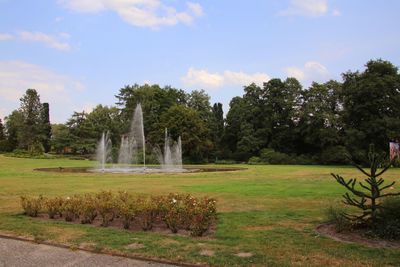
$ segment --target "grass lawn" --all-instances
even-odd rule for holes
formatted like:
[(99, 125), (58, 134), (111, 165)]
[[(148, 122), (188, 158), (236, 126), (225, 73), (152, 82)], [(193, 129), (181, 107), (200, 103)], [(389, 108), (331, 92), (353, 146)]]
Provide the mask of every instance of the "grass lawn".
[[(93, 162), (62, 159), (45, 160), (9, 158), (0, 155), (0, 233), (12, 234), (33, 237), (38, 240), (48, 240), (73, 246), (85, 245), (99, 251), (117, 251), (122, 253), (167, 259), (187, 263), (199, 263), (213, 265), (229, 265), (290, 266), (295, 265), (320, 266), (400, 266), (400, 251), (392, 249), (377, 249), (355, 244), (342, 243), (317, 235), (314, 230), (315, 226), (324, 221), (324, 210), (333, 203), (340, 201), (343, 190), (330, 175), (331, 172), (339, 173), (346, 177), (353, 176), (360, 177), (357, 171), (349, 167), (319, 166), (244, 166), (247, 170), (231, 172), (172, 174), (136, 174), (54, 173), (33, 171), (34, 168), (47, 167), (67, 167), (92, 166)], [(88, 192), (97, 192), (101, 190), (126, 191), (137, 193), (162, 194), (172, 192), (190, 193), (198, 196), (207, 195), (217, 199), (218, 223), (215, 235), (211, 237), (195, 238), (177, 235), (127, 231), (119, 229), (101, 228), (85, 225), (36, 220), (22, 215), (19, 200), (20, 195), (68, 196)], [(388, 181), (397, 180), (400, 185), (400, 169), (390, 169), (384, 177)], [(238, 257), (237, 253), (251, 253), (252, 257)], [(206, 250), (214, 252), (214, 256), (200, 255)], [(136, 248), (127, 246), (133, 243), (139, 243), (143, 245)]]

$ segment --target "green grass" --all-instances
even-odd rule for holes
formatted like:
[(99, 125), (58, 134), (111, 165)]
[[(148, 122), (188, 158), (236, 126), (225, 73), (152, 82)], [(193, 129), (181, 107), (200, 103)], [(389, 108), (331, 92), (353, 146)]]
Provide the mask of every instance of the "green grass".
[[(368, 248), (362, 245), (343, 243), (319, 236), (314, 231), (315, 226), (323, 221), (324, 211), (331, 204), (340, 201), (343, 190), (330, 175), (331, 172), (339, 173), (346, 177), (360, 177), (357, 171), (348, 167), (322, 166), (244, 166), (247, 170), (231, 172), (172, 174), (143, 174), (55, 173), (33, 171), (34, 168), (53, 167), (74, 167), (91, 166), (94, 162), (62, 159), (29, 159), (4, 157), (0, 155), (0, 232), (33, 237), (38, 240), (45, 240), (77, 246), (85, 246), (98, 251), (108, 251), (166, 259), (189, 263), (199, 263), (224, 266), (228, 265), (291, 266), (295, 265), (318, 266), (400, 266), (400, 250)], [(208, 195), (218, 200), (218, 223), (215, 235), (211, 237), (195, 238), (170, 234), (135, 232), (109, 228), (98, 228), (88, 225), (73, 224), (57, 221), (46, 221), (34, 219), (22, 215), (18, 196), (23, 195), (69, 196), (87, 192), (96, 192), (101, 190), (124, 190), (137, 193), (160, 194), (172, 192), (187, 192), (198, 196)], [(390, 169), (385, 177), (387, 181), (400, 180), (400, 169)], [(202, 256), (199, 252), (203, 250), (211, 250), (215, 252), (215, 256)], [(235, 255), (241, 252), (253, 253), (253, 257), (243, 258)], [(133, 243), (143, 244), (143, 248), (133, 249), (126, 246)]]

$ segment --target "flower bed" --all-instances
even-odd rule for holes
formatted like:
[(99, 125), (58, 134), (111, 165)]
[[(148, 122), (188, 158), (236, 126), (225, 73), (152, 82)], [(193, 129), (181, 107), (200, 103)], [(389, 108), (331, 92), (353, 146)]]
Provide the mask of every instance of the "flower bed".
[(207, 197), (197, 198), (187, 194), (172, 194), (161, 196), (136, 196), (127, 192), (123, 192), (113, 193), (108, 190), (93, 194), (75, 195), (71, 197), (63, 198), (59, 197), (49, 198), (41, 196), (37, 197), (21, 196), (21, 205), (26, 215), (33, 217), (38, 217), (59, 220), (64, 219), (65, 221), (86, 224), (91, 224), (104, 227), (112, 226), (127, 229), (149, 231), (149, 230), (162, 231), (168, 229), (173, 233), (189, 234), (193, 236), (202, 236), (208, 233), (216, 221), (216, 200)]

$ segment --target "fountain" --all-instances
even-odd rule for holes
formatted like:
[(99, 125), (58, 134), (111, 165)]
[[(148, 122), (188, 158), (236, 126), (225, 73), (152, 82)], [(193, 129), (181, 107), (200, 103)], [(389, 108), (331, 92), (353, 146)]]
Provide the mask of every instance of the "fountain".
[[(182, 157), (181, 138), (179, 137), (177, 142), (174, 142), (168, 134), (168, 130), (166, 128), (163, 152), (160, 148), (155, 148), (154, 152), (162, 168), (146, 167), (146, 147), (143, 122), (143, 114), (140, 102), (135, 109), (132, 120), (129, 133), (122, 136), (118, 156), (118, 164), (107, 169), (106, 164), (111, 162), (111, 141), (108, 132), (103, 133), (97, 147), (96, 158), (99, 163), (99, 168), (92, 170), (96, 172), (127, 173), (163, 172), (184, 172), (189, 171), (182, 167)], [(137, 164), (140, 156), (143, 161), (143, 167), (134, 167), (133, 164)]]
[(106, 168), (106, 164), (112, 161), (111, 156), (111, 152), (112, 144), (109, 136), (109, 132), (103, 132), (100, 140), (98, 143), (96, 153), (96, 158), (100, 166), (100, 170), (104, 172)]
[(154, 153), (155, 153), (161, 166), (161, 169), (168, 172), (178, 172), (181, 170), (183, 170), (182, 165), (182, 158), (181, 139), (182, 138), (178, 137), (178, 141), (176, 143), (172, 141), (170, 136), (168, 135), (168, 131), (166, 127), (165, 131), (164, 148), (163, 154), (161, 150), (162, 149), (156, 148), (154, 149)]

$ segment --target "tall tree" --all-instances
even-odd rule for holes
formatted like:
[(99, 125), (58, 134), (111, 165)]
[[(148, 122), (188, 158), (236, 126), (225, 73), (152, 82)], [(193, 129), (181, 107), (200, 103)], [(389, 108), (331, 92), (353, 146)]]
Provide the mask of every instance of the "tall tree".
[(198, 112), (203, 120), (207, 122), (210, 122), (212, 115), (212, 110), (210, 102), (210, 96), (203, 90), (195, 90), (190, 93), (188, 97), (188, 101), (187, 105)]
[(205, 123), (201, 118), (200, 114), (195, 110), (182, 105), (175, 105), (162, 114), (160, 122), (158, 125), (159, 133), (156, 135), (160, 138), (157, 143), (162, 145), (163, 132), (165, 128), (167, 128), (172, 138), (177, 140), (178, 136), (181, 136), (182, 140), (183, 157), (192, 161), (202, 161), (206, 160), (212, 148), (212, 142), (209, 138), (209, 131)]
[(53, 124), (52, 127), (52, 131), (51, 144), (56, 153), (64, 153), (67, 148), (71, 148), (72, 143), (71, 136), (69, 129), (65, 124)]
[(121, 111), (122, 121), (124, 122), (125, 128), (121, 130), (126, 133), (129, 129), (129, 125), (136, 107), (138, 103), (141, 103), (143, 111), (145, 135), (149, 137), (148, 141), (153, 144), (158, 140), (153, 140), (154, 133), (158, 131), (157, 125), (160, 121), (160, 116), (174, 105), (186, 104), (188, 96), (183, 90), (179, 90), (168, 86), (162, 88), (158, 85), (141, 85), (136, 84), (134, 85), (129, 85), (121, 88), (118, 95), (116, 95), (117, 100), (117, 105)]
[(302, 92), (302, 103), (300, 111), (300, 115), (296, 133), (298, 140), (296, 141), (298, 154), (320, 155), (321, 163), (343, 163), (347, 161), (346, 156), (345, 149), (342, 145), (343, 138), (341, 133), (343, 126), (341, 120), (342, 104), (340, 99), (341, 93), (341, 83), (334, 81), (330, 81), (323, 84), (313, 83), (310, 88)]
[(224, 125), (223, 108), (221, 103), (215, 103), (212, 108), (212, 113), (211, 132), (213, 137), (214, 149), (214, 153), (216, 158), (220, 158), (223, 154), (222, 137), (223, 139), (224, 129)]
[(287, 78), (284, 82), (279, 79), (272, 79), (266, 83), (264, 83), (263, 92), (263, 98), (265, 102), (265, 107), (264, 111), (265, 117), (266, 137), (268, 141), (267, 145), (272, 148), (280, 152), (289, 153), (294, 153), (294, 143), (295, 139), (293, 134), (296, 123), (298, 120), (301, 101), (301, 92), (302, 88), (300, 83), (294, 78)]
[(2, 121), (0, 117), (0, 140), (5, 140), (5, 129)]
[(375, 148), (378, 152), (387, 151), (389, 141), (400, 138), (400, 75), (397, 68), (391, 62), (380, 60), (371, 60), (366, 64), (366, 68), (364, 72), (348, 72), (342, 75), (344, 79), (343, 88), (343, 105), (344, 109), (343, 118), (345, 126), (345, 142), (346, 146), (356, 160), (362, 160), (364, 154), (368, 153), (365, 149), (366, 144), (375, 144)]
[(71, 148), (74, 153), (85, 154), (92, 153), (95, 151), (96, 143), (96, 139), (93, 135), (89, 126), (86, 122), (88, 114), (83, 111), (81, 112), (74, 112), (70, 119), (67, 121), (66, 126), (68, 127), (71, 137)]
[(40, 101), (40, 97), (35, 89), (28, 89), (20, 100), (20, 108), (19, 110), (23, 117), (24, 121), (22, 128), (18, 141), (20, 147), (26, 149), (30, 150), (39, 145), (41, 145), (41, 141), (43, 140), (41, 115), (42, 111), (42, 105)]
[(52, 135), (51, 128), (49, 112), (49, 104), (47, 103), (43, 103), (42, 107), (41, 118), (42, 128), (43, 134), (42, 132), (43, 139), (42, 143), (44, 148), (44, 150), (46, 153), (50, 151), (51, 147), (51, 133)]
[(18, 140), (19, 140), (23, 130), (24, 119), (22, 113), (17, 110), (14, 110), (10, 115), (5, 118), (5, 122), (6, 134), (9, 146), (11, 151), (17, 148), (18, 148)]

